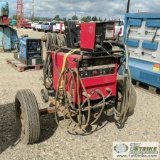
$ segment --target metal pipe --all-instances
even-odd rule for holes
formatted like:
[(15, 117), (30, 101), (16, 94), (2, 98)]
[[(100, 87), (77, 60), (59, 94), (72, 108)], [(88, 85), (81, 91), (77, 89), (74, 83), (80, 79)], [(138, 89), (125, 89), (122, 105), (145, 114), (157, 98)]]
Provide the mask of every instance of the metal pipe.
[(34, 0), (32, 0), (32, 21), (34, 21)]
[(130, 5), (130, 0), (128, 0), (127, 6), (126, 13), (129, 13)]

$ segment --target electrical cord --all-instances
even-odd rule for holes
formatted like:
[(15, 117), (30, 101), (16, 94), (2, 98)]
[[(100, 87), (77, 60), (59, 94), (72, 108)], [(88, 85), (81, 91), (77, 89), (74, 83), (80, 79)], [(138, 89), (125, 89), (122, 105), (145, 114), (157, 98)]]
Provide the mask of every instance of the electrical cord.
[(51, 35), (51, 33), (47, 33), (46, 36), (47, 40), (46, 41), (46, 50), (49, 51), (56, 51), (56, 50), (61, 48), (62, 47), (66, 46), (66, 36), (63, 34), (52, 33)]
[(126, 119), (127, 114), (130, 106), (128, 105), (130, 105), (131, 93), (131, 87), (130, 87), (132, 83), (131, 82), (131, 76), (130, 71), (128, 67), (128, 50), (126, 45), (124, 43), (124, 47), (126, 56), (126, 61), (121, 65), (122, 69), (123, 77), (123, 85), (121, 89), (122, 89), (122, 95), (121, 106), (121, 110), (119, 111), (115, 109), (115, 112), (114, 117), (117, 122), (120, 126), (123, 126)]
[[(46, 56), (46, 58), (44, 64), (43, 71), (44, 81), (44, 85), (46, 89), (48, 89), (52, 87), (53, 83), (52, 77), (53, 79), (52, 75), (53, 71), (52, 66), (52, 59), (51, 54), (49, 51)], [(51, 85), (47, 86), (47, 79), (50, 84)]]

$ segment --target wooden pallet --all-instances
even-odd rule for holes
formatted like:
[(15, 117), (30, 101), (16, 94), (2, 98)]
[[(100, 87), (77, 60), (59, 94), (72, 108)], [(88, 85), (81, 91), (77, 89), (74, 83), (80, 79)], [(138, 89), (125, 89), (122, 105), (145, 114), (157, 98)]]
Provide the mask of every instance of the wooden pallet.
[(132, 79), (132, 84), (136, 86), (135, 87), (142, 89), (145, 91), (146, 91), (153, 94), (160, 95), (160, 88), (157, 88), (148, 84), (142, 82)]
[(9, 64), (18, 71), (21, 72), (31, 69), (34, 70), (38, 70), (42, 69), (43, 65), (44, 64), (34, 65), (26, 65), (17, 60), (13, 59), (6, 59), (7, 64)]

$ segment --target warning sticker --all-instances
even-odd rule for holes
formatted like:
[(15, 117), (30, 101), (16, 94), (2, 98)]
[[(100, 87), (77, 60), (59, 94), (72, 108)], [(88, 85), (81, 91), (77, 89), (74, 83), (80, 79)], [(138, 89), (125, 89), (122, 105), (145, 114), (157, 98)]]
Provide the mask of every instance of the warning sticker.
[(153, 69), (155, 71), (160, 71), (160, 64), (154, 64)]

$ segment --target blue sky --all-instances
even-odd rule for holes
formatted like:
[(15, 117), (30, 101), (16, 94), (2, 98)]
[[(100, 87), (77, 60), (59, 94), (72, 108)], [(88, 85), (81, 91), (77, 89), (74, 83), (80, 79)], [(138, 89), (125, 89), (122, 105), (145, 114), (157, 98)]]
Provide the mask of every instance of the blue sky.
[[(69, 18), (73, 15), (75, 14), (80, 18), (87, 15), (91, 16), (95, 16), (105, 18), (123, 18), (126, 10), (127, 0), (34, 0), (35, 16), (40, 16), (53, 18), (57, 14), (61, 16), (59, 17), (65, 17)], [(131, 1), (130, 8), (130, 12), (160, 12), (160, 0), (129, 0)], [(31, 16), (32, 12), (32, 0), (23, 0), (24, 6), (24, 12), (25, 16)], [(16, 4), (17, 0), (3, 0), (9, 2), (10, 10), (10, 16), (11, 16), (16, 13)]]

